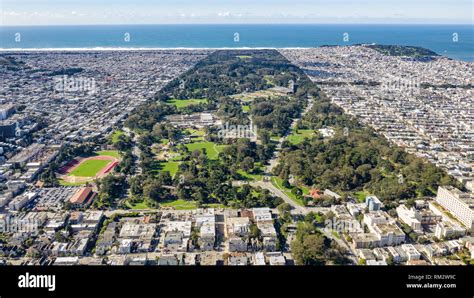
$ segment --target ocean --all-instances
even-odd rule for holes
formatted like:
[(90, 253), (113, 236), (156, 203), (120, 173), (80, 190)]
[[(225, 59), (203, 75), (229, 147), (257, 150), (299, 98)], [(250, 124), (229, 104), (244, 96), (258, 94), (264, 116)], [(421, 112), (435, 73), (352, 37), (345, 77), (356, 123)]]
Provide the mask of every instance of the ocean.
[(260, 25), (219, 25), (95, 25), (73, 26), (0, 26), (0, 49), (45, 49), (124, 48), (279, 48), (314, 47), (324, 45), (347, 45), (365, 43), (407, 45), (424, 47), (442, 55), (455, 59), (466, 61), (474, 61), (474, 25), (335, 25), (331, 24), (297, 25), (278, 24)]

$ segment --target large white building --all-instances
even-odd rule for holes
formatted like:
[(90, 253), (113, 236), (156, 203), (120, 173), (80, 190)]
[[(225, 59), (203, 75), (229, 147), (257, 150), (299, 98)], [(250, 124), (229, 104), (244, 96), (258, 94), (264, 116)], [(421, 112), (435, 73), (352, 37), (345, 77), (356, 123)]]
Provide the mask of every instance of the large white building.
[(466, 234), (466, 229), (460, 226), (457, 226), (447, 221), (443, 222), (441, 222), (436, 225), (435, 232), (435, 236), (439, 239), (448, 239), (462, 236)]
[(440, 186), (437, 193), (436, 202), (449, 211), (454, 216), (464, 225), (469, 229), (472, 230), (474, 229), (474, 199), (472, 193), (463, 192), (456, 188), (449, 186)]
[(416, 217), (416, 213), (414, 209), (408, 209), (405, 205), (401, 205), (396, 208), (396, 209), (398, 217), (406, 224), (412, 228), (415, 232), (422, 232), (422, 228), (421, 223)]
[(367, 226), (371, 233), (377, 237), (378, 241), (377, 246), (393, 246), (398, 245), (405, 242), (405, 233), (396, 225), (394, 220), (384, 211), (378, 211), (365, 214), (363, 221)]

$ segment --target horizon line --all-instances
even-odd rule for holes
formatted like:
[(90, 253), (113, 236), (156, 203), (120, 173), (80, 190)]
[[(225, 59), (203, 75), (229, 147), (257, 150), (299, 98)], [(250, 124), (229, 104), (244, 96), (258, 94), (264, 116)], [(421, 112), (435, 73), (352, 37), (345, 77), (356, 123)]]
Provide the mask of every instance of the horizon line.
[(57, 27), (64, 26), (62, 27), (83, 26), (157, 26), (155, 25), (164, 26), (196, 26), (205, 25), (228, 26), (232, 26), (239, 25), (244, 26), (253, 25), (283, 25), (281, 26), (290, 25), (359, 25), (377, 25), (400, 26), (421, 26), (425, 25), (434, 26), (450, 26), (457, 25), (470, 26), (474, 27), (474, 23), (143, 23), (131, 24), (123, 23), (121, 24), (32, 24), (24, 25), (26, 24), (16, 25), (8, 25), (0, 24), (0, 28), (5, 27)]

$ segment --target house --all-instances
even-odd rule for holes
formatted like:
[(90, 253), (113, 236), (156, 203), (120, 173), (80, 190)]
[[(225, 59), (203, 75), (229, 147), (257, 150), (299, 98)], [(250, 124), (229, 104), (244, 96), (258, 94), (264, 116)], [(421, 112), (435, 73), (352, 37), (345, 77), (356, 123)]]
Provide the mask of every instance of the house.
[(158, 261), (157, 265), (162, 266), (175, 266), (179, 265), (178, 259), (173, 255), (162, 255), (158, 260)]
[(277, 234), (274, 226), (272, 222), (258, 222), (257, 226), (263, 239), (263, 246), (264, 250), (269, 251), (275, 251), (276, 249), (277, 238)]
[(266, 265), (265, 260), (264, 254), (262, 252), (258, 252), (253, 255), (253, 265)]
[(259, 223), (262, 222), (272, 222), (272, 215), (270, 209), (271, 208), (265, 207), (261, 208), (253, 208), (252, 211), (253, 217), (255, 222)]
[(214, 247), (216, 237), (215, 224), (214, 222), (206, 222), (201, 225), (200, 229), (200, 233), (199, 244), (201, 250), (212, 250)]
[(282, 266), (286, 265), (286, 260), (284, 256), (280, 253), (279, 254), (271, 255), (268, 256), (270, 266)]
[(248, 258), (245, 256), (230, 256), (228, 259), (228, 265), (233, 266), (244, 266), (248, 265)]
[(99, 255), (103, 255), (108, 251), (111, 249), (115, 239), (115, 231), (117, 224), (116, 222), (111, 222), (107, 227), (105, 231), (101, 236), (97, 242), (96, 247), (96, 254)]
[(184, 257), (184, 265), (196, 265), (196, 256), (197, 258), (196, 254), (192, 253), (186, 253)]
[(119, 245), (117, 253), (120, 254), (127, 254), (131, 253), (133, 243), (131, 239), (122, 239), (119, 241)]
[(420, 252), (416, 249), (414, 245), (410, 244), (404, 244), (400, 246), (405, 252), (408, 258), (408, 261), (413, 260), (419, 260), (421, 256)]
[(371, 266), (385, 266), (387, 265), (386, 261), (382, 260), (367, 260), (366, 263), (366, 265)]
[(369, 210), (370, 211), (379, 211), (382, 206), (382, 204), (378, 197), (374, 196), (366, 196), (366, 201), (365, 199), (366, 206)]
[(321, 197), (320, 190), (318, 189), (312, 188), (311, 190), (310, 188), (309, 194), (311, 198), (316, 199), (320, 199)]
[(212, 251), (208, 252), (206, 252), (201, 254), (200, 257), (200, 265), (205, 266), (213, 266), (217, 264), (217, 257), (216, 252)]
[(68, 265), (70, 266), (74, 265), (78, 265), (79, 263), (79, 259), (76, 255), (75, 257), (59, 257), (54, 261), (54, 265), (64, 266)]
[(180, 251), (184, 252), (187, 251), (187, 246), (189, 238), (185, 238), (183, 232), (179, 231), (166, 232), (163, 243), (165, 248), (171, 251)]
[(247, 217), (232, 217), (230, 218), (226, 218), (225, 220), (226, 230), (225, 228), (226, 237), (230, 237), (234, 236), (245, 237), (249, 235), (250, 223), (250, 219)]
[(375, 234), (371, 233), (351, 233), (350, 236), (352, 239), (352, 245), (354, 249), (367, 248), (372, 248), (380, 246), (380, 241), (378, 237)]
[(243, 252), (247, 251), (247, 243), (240, 238), (238, 237), (234, 237), (227, 240), (228, 251), (233, 252)]

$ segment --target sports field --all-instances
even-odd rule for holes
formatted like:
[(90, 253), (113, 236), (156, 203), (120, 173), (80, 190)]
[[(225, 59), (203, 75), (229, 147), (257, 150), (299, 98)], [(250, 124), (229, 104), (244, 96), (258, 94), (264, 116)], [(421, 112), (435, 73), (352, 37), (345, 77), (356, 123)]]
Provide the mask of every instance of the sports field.
[(72, 160), (57, 172), (58, 177), (63, 184), (77, 185), (91, 181), (97, 178), (101, 178), (110, 173), (119, 162), (119, 154), (115, 151), (100, 151), (89, 157), (78, 157)]
[(90, 159), (83, 162), (77, 167), (72, 171), (69, 174), (69, 175), (81, 177), (92, 177), (96, 175), (99, 171), (110, 163), (111, 163), (111, 160)]

